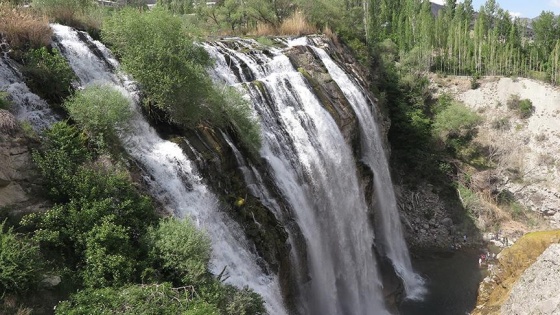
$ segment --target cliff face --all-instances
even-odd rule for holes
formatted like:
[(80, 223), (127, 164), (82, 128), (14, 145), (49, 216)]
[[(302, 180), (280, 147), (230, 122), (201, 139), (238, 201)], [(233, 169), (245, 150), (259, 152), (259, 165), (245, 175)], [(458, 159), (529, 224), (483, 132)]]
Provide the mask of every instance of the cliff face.
[(37, 179), (37, 175), (32, 162), (30, 149), (35, 143), (26, 136), (13, 116), (8, 111), (0, 110), (0, 211), (2, 211), (2, 215), (7, 215), (19, 217), (23, 214), (43, 209), (45, 201), (37, 196), (37, 189), (40, 184)]

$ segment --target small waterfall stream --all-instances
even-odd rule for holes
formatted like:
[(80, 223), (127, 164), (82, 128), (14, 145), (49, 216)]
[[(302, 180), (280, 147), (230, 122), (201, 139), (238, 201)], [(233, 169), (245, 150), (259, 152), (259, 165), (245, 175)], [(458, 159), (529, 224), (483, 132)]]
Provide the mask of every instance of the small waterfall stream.
[(370, 104), (359, 86), (353, 82), (350, 78), (331, 58), (322, 48), (312, 47), (313, 51), (320, 57), (334, 81), (338, 84), (351, 105), (359, 120), (361, 132), (361, 140), (363, 160), (374, 173), (374, 185), (375, 193), (379, 203), (379, 215), (380, 219), (376, 227), (381, 231), (375, 231), (382, 241), (378, 243), (384, 253), (391, 261), (396, 271), (403, 281), (407, 297), (411, 299), (421, 299), (426, 290), (423, 283), (423, 279), (413, 271), (407, 247), (404, 238), (389, 168), (377, 121), (370, 108)]
[(211, 271), (217, 275), (227, 266), (228, 283), (239, 287), (248, 286), (263, 296), (269, 314), (286, 314), (282, 301), (277, 278), (273, 275), (266, 275), (256, 263), (258, 257), (249, 250), (250, 246), (239, 226), (222, 212), (217, 197), (209, 191), (198, 174), (194, 164), (184, 154), (178, 145), (160, 138), (153, 128), (149, 125), (140, 112), (134, 84), (112, 72), (112, 68), (118, 68), (118, 64), (101, 43), (92, 40), (89, 36), (62, 25), (52, 25), (57, 44), (84, 86), (92, 84), (110, 84), (132, 99), (134, 115), (126, 132), (122, 133), (120, 137), (126, 151), (144, 167), (152, 194), (179, 217), (189, 217), (208, 233), (212, 241), (213, 252), (211, 263)]
[[(264, 141), (260, 154), (271, 170), (276, 183), (295, 212), (297, 222), (306, 240), (310, 275), (304, 300), (305, 314), (388, 314), (383, 299), (376, 261), (373, 253), (374, 235), (367, 213), (367, 204), (364, 191), (360, 185), (352, 152), (335, 122), (306, 84), (303, 77), (292, 65), (287, 57), (277, 50), (269, 50), (266, 54), (254, 49), (246, 54), (219, 42), (206, 45), (206, 49), (217, 61), (215, 76), (226, 82), (247, 85), (254, 109), (261, 121)], [(251, 46), (248, 42), (237, 40), (231, 46)]]
[(4, 57), (0, 57), (0, 89), (7, 92), (10, 97), (12, 105), (11, 110), (19, 121), (28, 121), (35, 131), (39, 131), (46, 128), (59, 119), (57, 114), (53, 112), (45, 101), (35, 94), (31, 92), (25, 83), (23, 83), (23, 77), (14, 66), (11, 65), (11, 60)]

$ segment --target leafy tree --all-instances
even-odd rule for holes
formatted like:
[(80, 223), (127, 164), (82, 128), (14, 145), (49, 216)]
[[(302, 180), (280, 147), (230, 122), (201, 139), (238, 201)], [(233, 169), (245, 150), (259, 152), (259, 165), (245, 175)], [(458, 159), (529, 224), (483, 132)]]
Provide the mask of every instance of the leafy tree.
[(6, 227), (5, 221), (0, 224), (0, 298), (9, 293), (20, 293), (29, 290), (39, 282), (42, 268), (41, 261), (37, 244), (13, 232), (14, 229)]
[(189, 126), (194, 126), (203, 119), (210, 119), (216, 115), (214, 106), (211, 102), (214, 91), (211, 81), (205, 70), (211, 63), (209, 56), (203, 48), (194, 44), (184, 31), (182, 20), (163, 9), (155, 9), (145, 12), (130, 8), (126, 8), (116, 12), (103, 24), (102, 37), (112, 46), (113, 50), (121, 59), (124, 70), (131, 74), (135, 80), (139, 82), (146, 95), (145, 102), (150, 105), (155, 106), (165, 111), (169, 119), (175, 122)]

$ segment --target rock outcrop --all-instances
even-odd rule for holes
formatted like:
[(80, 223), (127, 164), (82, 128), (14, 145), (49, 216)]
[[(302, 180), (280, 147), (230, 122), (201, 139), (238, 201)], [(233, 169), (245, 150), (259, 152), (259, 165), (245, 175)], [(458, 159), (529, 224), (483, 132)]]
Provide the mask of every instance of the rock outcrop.
[[(560, 230), (527, 233), (512, 246), (503, 250), (498, 256), (498, 263), (484, 280), (479, 287), (477, 305), (472, 315), (495, 315), (502, 314), (506, 315), (545, 314), (557, 314), (559, 313), (534, 313), (534, 307), (543, 307), (543, 310), (552, 310), (556, 307), (554, 298), (559, 296), (557, 289), (560, 283), (560, 276), (558, 272), (558, 266), (553, 266), (554, 263), (559, 262), (559, 258), (549, 259), (551, 254), (542, 255), (550, 246), (554, 246), (552, 251), (558, 256), (560, 249)], [(541, 281), (539, 280), (550, 275), (550, 281)], [(552, 272), (557, 273), (552, 276)]]
[[(16, 216), (33, 211), (41, 207), (43, 200), (37, 197), (36, 190), (37, 186), (36, 179), (36, 175), (32, 161), (31, 152), (29, 148), (32, 143), (24, 134), (16, 122), (9, 127), (4, 126), (0, 131), (0, 209), (6, 210), (1, 214)], [(13, 119), (10, 113), (4, 110), (0, 110), (3, 120)]]
[(560, 314), (560, 291), (557, 290), (560, 286), (560, 244), (553, 244), (542, 254), (538, 257), (537, 261), (530, 266), (516, 283), (513, 288), (508, 299), (501, 308), (501, 314), (506, 315), (516, 314), (539, 315), (549, 315)]

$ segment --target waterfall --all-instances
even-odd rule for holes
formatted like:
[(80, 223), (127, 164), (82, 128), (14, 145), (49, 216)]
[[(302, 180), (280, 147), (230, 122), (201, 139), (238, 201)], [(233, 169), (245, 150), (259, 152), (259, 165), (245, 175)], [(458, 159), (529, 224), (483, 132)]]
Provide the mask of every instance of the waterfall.
[(35, 94), (31, 92), (25, 83), (23, 83), (23, 77), (16, 68), (12, 65), (10, 60), (5, 57), (0, 57), (0, 90), (6, 91), (9, 95), (12, 106), (11, 110), (14, 114), (18, 121), (26, 121), (30, 123), (34, 130), (39, 131), (48, 127), (60, 118), (53, 112), (45, 101)]
[(352, 151), (332, 117), (322, 106), (301, 75), (281, 51), (272, 48), (263, 53), (256, 49), (249, 49), (250, 53), (241, 53), (235, 47), (251, 48), (252, 42), (237, 40), (230, 43), (233, 48), (222, 42), (208, 44), (204, 47), (216, 59), (215, 76), (228, 83), (246, 86), (255, 111), (259, 118), (263, 129), (263, 145), (260, 153), (270, 170), (276, 184), (290, 205), (307, 244), (307, 256), (310, 278), (303, 289), (305, 314), (377, 314), (388, 314), (383, 300), (382, 287), (373, 250), (374, 234), (367, 212), (368, 207), (363, 189), (359, 183), (358, 174)]
[(68, 27), (54, 24), (52, 26), (58, 46), (79, 78), (82, 86), (98, 83), (109, 84), (117, 88), (125, 95), (130, 97), (134, 114), (126, 131), (121, 133), (120, 139), (126, 151), (143, 166), (152, 195), (179, 217), (189, 217), (208, 233), (212, 243), (211, 271), (217, 275), (227, 266), (227, 282), (238, 287), (248, 286), (263, 297), (269, 314), (286, 314), (282, 301), (277, 276), (265, 274), (257, 264), (257, 256), (249, 250), (250, 246), (239, 225), (222, 212), (217, 197), (207, 188), (192, 162), (187, 158), (177, 144), (161, 139), (141, 114), (134, 84), (122, 76), (115, 75), (111, 70), (119, 65), (100, 42), (94, 41), (86, 34), (74, 30)]
[(413, 272), (407, 247), (404, 239), (395, 195), (386, 156), (382, 144), (382, 140), (377, 121), (373, 115), (367, 99), (362, 90), (331, 58), (322, 48), (312, 47), (313, 51), (319, 56), (333, 79), (339, 86), (351, 105), (358, 118), (360, 124), (363, 161), (374, 173), (374, 184), (375, 192), (379, 205), (379, 223), (376, 227), (381, 231), (376, 231), (376, 235), (379, 235), (382, 241), (380, 245), (385, 254), (391, 261), (398, 275), (402, 278), (408, 299), (421, 299), (425, 292), (423, 279)]

